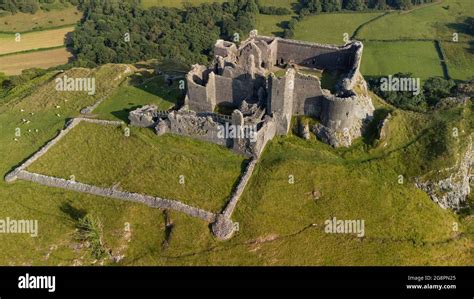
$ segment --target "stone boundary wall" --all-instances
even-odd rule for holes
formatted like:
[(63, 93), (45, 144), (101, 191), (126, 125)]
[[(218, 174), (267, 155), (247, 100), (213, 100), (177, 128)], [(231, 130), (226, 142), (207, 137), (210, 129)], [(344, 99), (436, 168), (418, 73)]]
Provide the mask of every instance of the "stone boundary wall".
[(241, 196), (252, 174), (256, 164), (258, 160), (253, 158), (254, 159), (251, 159), (246, 168), (246, 169), (240, 178), (239, 182), (237, 186), (233, 191), (229, 201), (222, 213), (226, 218), (230, 218), (237, 204), (237, 203)]
[[(235, 208), (253, 172), (258, 159), (252, 158), (239, 179), (239, 183), (232, 193), (229, 200), (222, 213), (217, 214), (195, 207), (190, 206), (179, 201), (130, 192), (117, 190), (113, 187), (105, 188), (65, 179), (31, 172), (24, 170), (42, 156), (76, 126), (83, 121), (103, 125), (107, 125), (120, 126), (124, 124), (122, 121), (113, 121), (78, 117), (71, 119), (56, 137), (55, 137), (18, 167), (5, 176), (5, 182), (12, 182), (19, 179), (47, 186), (95, 195), (144, 204), (152, 208), (169, 209), (181, 212), (193, 217), (199, 218), (213, 225), (212, 228), (214, 234), (218, 239), (225, 240), (231, 237), (235, 229), (234, 223), (230, 219)], [(260, 134), (268, 135), (266, 131), (270, 130), (269, 134), (274, 136), (274, 122), (266, 124), (264, 131)], [(261, 149), (263, 149), (270, 136), (263, 136), (263, 144)]]
[(235, 223), (231, 219), (232, 214), (247, 184), (253, 172), (258, 160), (254, 158), (250, 160), (245, 171), (240, 178), (239, 182), (237, 186), (233, 191), (229, 201), (227, 205), (221, 213), (216, 215), (216, 219), (212, 226), (212, 231), (216, 238), (220, 240), (227, 240), (231, 238), (233, 234), (237, 229)]
[(144, 204), (153, 208), (170, 209), (185, 213), (194, 217), (200, 218), (210, 223), (215, 221), (216, 215), (213, 213), (197, 208), (185, 204), (175, 200), (166, 199), (135, 193), (115, 190), (114, 188), (104, 188), (64, 179), (30, 172), (24, 170), (20, 170), (17, 175), (18, 178), (24, 180), (29, 181), (43, 185), (70, 190), (100, 196), (107, 197)]

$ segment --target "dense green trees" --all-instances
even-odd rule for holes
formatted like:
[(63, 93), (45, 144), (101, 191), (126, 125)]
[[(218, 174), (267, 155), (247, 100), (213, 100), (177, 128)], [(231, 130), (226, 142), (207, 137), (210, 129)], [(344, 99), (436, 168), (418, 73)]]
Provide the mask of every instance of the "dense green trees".
[(261, 14), (274, 15), (288, 15), (292, 13), (289, 9), (283, 7), (265, 6), (259, 6), (259, 11)]
[[(456, 95), (456, 85), (453, 80), (449, 80), (439, 77), (431, 77), (426, 80), (422, 86), (420, 86), (420, 91), (418, 95), (412, 91), (402, 91), (384, 90), (381, 86), (381, 78), (370, 78), (368, 82), (370, 89), (374, 91), (378, 95), (394, 106), (404, 109), (416, 111), (426, 111), (428, 108), (435, 107), (442, 98)], [(394, 78), (413, 78), (412, 73), (398, 73), (392, 76)]]
[(148, 9), (142, 9), (138, 1), (98, 0), (80, 1), (80, 6), (84, 11), (84, 20), (72, 35), (72, 46), (77, 55), (76, 64), (84, 66), (92, 66), (105, 63), (127, 63), (154, 58), (174, 58), (189, 64), (196, 63), (206, 63), (211, 56), (214, 43), (218, 38), (235, 39), (243, 36), (254, 28), (255, 19), (259, 8), (254, 0), (240, 0), (196, 6), (187, 6), (183, 9), (159, 7), (155, 7)]
[(29, 13), (35, 13), (39, 8), (39, 1), (37, 0), (4, 0), (0, 1), (0, 11), (2, 10), (10, 12), (14, 14), (18, 12)]
[(312, 14), (322, 12), (331, 12), (343, 10), (343, 9), (348, 10), (360, 11), (368, 9), (385, 9), (389, 8), (396, 9), (409, 9), (412, 5), (416, 5), (433, 2), (433, 0), (300, 0), (301, 5), (302, 9), (301, 8), (300, 13), (306, 14), (310, 13)]

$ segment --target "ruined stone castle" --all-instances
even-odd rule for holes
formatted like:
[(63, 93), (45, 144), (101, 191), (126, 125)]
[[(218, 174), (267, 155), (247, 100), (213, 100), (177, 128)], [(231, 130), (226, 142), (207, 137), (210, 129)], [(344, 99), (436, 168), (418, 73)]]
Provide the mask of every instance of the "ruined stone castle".
[[(158, 135), (169, 132), (193, 137), (226, 146), (246, 156), (258, 157), (267, 142), (276, 135), (286, 135), (292, 127), (292, 116), (309, 116), (313, 121), (310, 128), (308, 122), (300, 124), (302, 135), (308, 138), (310, 130), (321, 140), (335, 147), (351, 145), (353, 139), (359, 137), (372, 117), (374, 108), (367, 92), (367, 85), (359, 71), (363, 47), (362, 43), (354, 41), (342, 46), (325, 45), (273, 37), (261, 36), (254, 30), (247, 39), (238, 46), (234, 43), (222, 40), (217, 41), (214, 48), (215, 58), (211, 66), (195, 65), (186, 76), (187, 90), (184, 105), (171, 111), (157, 111), (156, 107), (146, 106), (131, 112), (129, 118), (132, 124), (144, 127), (154, 127)], [(252, 126), (256, 128), (254, 138), (243, 137), (219, 138), (219, 130), (225, 123), (237, 126)], [(228, 114), (222, 111), (227, 108)]]

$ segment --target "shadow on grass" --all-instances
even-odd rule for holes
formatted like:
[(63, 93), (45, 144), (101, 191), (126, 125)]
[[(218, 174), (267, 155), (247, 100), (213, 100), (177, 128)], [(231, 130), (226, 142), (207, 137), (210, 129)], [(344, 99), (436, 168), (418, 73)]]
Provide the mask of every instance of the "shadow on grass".
[[(461, 23), (451, 23), (447, 24), (447, 27), (452, 29), (455, 31), (453, 32), (461, 33), (472, 36), (474, 36), (474, 18), (472, 17), (468, 17)], [(468, 51), (470, 52), (468, 53), (474, 54), (474, 41), (470, 40), (468, 43), (470, 47)]]
[(70, 219), (76, 223), (77, 222), (81, 219), (86, 216), (87, 212), (86, 210), (73, 207), (69, 202), (63, 202), (59, 208), (61, 212), (65, 213)]
[(144, 105), (136, 105), (129, 108), (124, 108), (126, 109), (116, 111), (112, 111), (111, 114), (118, 118), (126, 123), (130, 123), (129, 122), (128, 116), (130, 112), (139, 108), (143, 106)]

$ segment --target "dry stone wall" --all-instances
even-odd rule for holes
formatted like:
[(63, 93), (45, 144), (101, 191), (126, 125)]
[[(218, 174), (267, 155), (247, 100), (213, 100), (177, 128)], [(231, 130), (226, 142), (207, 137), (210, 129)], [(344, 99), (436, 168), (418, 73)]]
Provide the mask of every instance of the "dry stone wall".
[(215, 221), (216, 215), (210, 212), (184, 204), (178, 201), (166, 199), (135, 193), (115, 190), (114, 188), (104, 188), (64, 179), (43, 175), (22, 170), (18, 172), (17, 177), (20, 179), (29, 181), (43, 185), (75, 191), (100, 196), (108, 197), (116, 199), (144, 204), (153, 208), (172, 209), (189, 215), (195, 217), (200, 218), (210, 223)]

